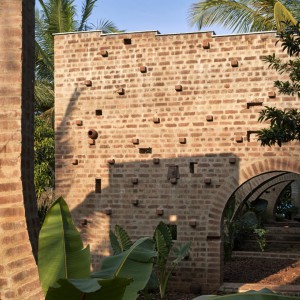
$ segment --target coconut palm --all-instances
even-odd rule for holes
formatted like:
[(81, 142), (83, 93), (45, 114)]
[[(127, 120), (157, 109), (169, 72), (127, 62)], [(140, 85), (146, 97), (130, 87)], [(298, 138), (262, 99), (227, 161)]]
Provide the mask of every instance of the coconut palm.
[[(53, 194), (52, 189), (54, 185), (54, 132), (52, 127), (53, 123), (54, 89), (54, 33), (78, 31), (83, 31), (91, 29), (92, 25), (88, 24), (88, 20), (97, 1), (98, 0), (82, 0), (83, 4), (79, 19), (77, 19), (77, 14), (76, 7), (73, 0), (39, 0), (41, 10), (36, 10), (35, 21), (35, 94), (35, 165), (34, 173), (35, 177), (35, 188), (41, 213), (45, 207), (51, 203)], [(96, 28), (105, 32), (111, 32), (118, 31), (116, 27), (111, 21), (101, 20)]]
[[(53, 33), (80, 31), (90, 30), (93, 26), (87, 22), (89, 18), (97, 1), (98, 0), (83, 0), (82, 8), (79, 20), (74, 0), (38, 0), (41, 7), (41, 10), (36, 10), (35, 23), (36, 28), (35, 33), (36, 36), (35, 41), (36, 52), (35, 57), (35, 97), (36, 113), (39, 114), (43, 113), (47, 117), (52, 116), (51, 110), (54, 104), (54, 42)], [(115, 32), (117, 29), (113, 22), (106, 20), (101, 20), (98, 25), (98, 29), (104, 32)]]
[(300, 9), (299, 11), (300, 0), (282, 0), (281, 2), (277, 0), (203, 0), (192, 5), (189, 14), (189, 18), (191, 25), (196, 25), (200, 29), (214, 25), (219, 25), (234, 32), (248, 32), (272, 30), (276, 29), (281, 30), (283, 25), (283, 21), (288, 21), (293, 24), (297, 23), (296, 19), (300, 17)]

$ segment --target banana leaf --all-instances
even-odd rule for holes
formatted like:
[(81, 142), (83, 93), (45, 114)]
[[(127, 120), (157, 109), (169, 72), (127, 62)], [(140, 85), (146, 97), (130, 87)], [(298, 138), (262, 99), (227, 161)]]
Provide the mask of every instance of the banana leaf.
[(286, 296), (277, 294), (266, 288), (259, 291), (249, 291), (244, 293), (232, 294), (221, 296), (209, 295), (205, 295), (194, 298), (193, 300), (295, 300), (300, 298), (298, 297)]
[(90, 252), (89, 247), (84, 248), (79, 234), (73, 223), (69, 209), (63, 198), (58, 198), (49, 209), (41, 229), (39, 237), (38, 266), (39, 274), (42, 287), (45, 294), (50, 286), (56, 286), (56, 282), (60, 279), (79, 279), (88, 278), (90, 275)]
[(101, 271), (92, 274), (92, 278), (111, 278), (115, 277), (128, 278), (132, 278), (133, 282), (128, 286), (125, 292), (123, 299), (126, 300), (135, 300), (138, 296), (138, 292), (142, 290), (146, 285), (150, 277), (152, 271), (153, 263), (153, 259), (156, 255), (156, 252), (154, 250), (154, 243), (152, 239), (148, 238), (141, 238), (134, 243), (129, 249), (117, 255), (108, 257), (104, 259), (102, 264)]
[(111, 231), (109, 232), (111, 246), (115, 255), (127, 250), (131, 247), (133, 243), (132, 242), (129, 237), (128, 233), (122, 227), (118, 225), (116, 225), (115, 228), (115, 232)]
[(126, 287), (131, 283), (132, 279), (118, 278), (115, 278), (106, 280), (100, 279), (101, 280), (93, 279), (81, 279), (74, 280), (62, 279), (57, 282), (59, 286), (55, 288), (51, 286), (48, 290), (45, 300), (66, 300), (64, 299), (81, 300), (83, 299), (88, 300), (106, 300), (110, 299), (117, 300), (121, 300), (125, 298), (123, 298)]

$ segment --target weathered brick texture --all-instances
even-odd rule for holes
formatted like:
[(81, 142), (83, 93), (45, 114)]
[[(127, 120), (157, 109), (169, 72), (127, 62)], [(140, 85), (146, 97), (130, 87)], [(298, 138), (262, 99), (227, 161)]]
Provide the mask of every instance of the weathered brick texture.
[(19, 0), (1, 0), (0, 5), (0, 102), (1, 109), (0, 114), (0, 234), (1, 238), (0, 261), (0, 299), (16, 299), (39, 299), (41, 293), (36, 264), (33, 254), (37, 252), (37, 236), (38, 224), (37, 212), (33, 181), (33, 77), (34, 67), (34, 0), (23, 1)]
[[(201, 284), (203, 291), (211, 291), (218, 287), (222, 279), (222, 264), (221, 237), (222, 215), (226, 202), (239, 185), (258, 174), (278, 170), (299, 172), (299, 142), (294, 142), (282, 147), (263, 148), (255, 139), (255, 132), (263, 126), (257, 122), (259, 112), (263, 106), (299, 107), (298, 98), (271, 94), (275, 90), (272, 82), (280, 77), (263, 62), (260, 57), (275, 52), (284, 58), (280, 45), (274, 46), (277, 39), (274, 33), (269, 33), (221, 36), (212, 36), (211, 32), (167, 35), (150, 32), (105, 35), (98, 32), (55, 35), (56, 119), (56, 193), (66, 198), (72, 210), (76, 223), (93, 252), (93, 265), (97, 268), (102, 256), (109, 254), (108, 230), (116, 224), (126, 227), (132, 237), (151, 236), (159, 220), (177, 224), (177, 238), (179, 242), (193, 241), (189, 259), (183, 262), (182, 268), (178, 273), (181, 287), (186, 287), (193, 283)], [(93, 129), (99, 133), (97, 139), (89, 139), (88, 132)], [(251, 191), (251, 184), (247, 184), (244, 191)]]

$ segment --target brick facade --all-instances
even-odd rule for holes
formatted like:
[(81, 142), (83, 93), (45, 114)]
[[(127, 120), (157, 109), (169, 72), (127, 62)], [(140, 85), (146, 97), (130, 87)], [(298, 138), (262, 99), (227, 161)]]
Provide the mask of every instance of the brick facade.
[(33, 104), (34, 40), (34, 0), (23, 1), (19, 0), (1, 0), (0, 5), (0, 92), (1, 111), (0, 116), (0, 228), (1, 243), (0, 256), (0, 299), (16, 299), (39, 299), (41, 293), (36, 264), (33, 254), (37, 255), (37, 236), (38, 224), (37, 211), (33, 181)]
[(263, 106), (299, 107), (298, 98), (278, 95), (273, 87), (273, 81), (278, 79), (278, 74), (261, 61), (261, 56), (275, 52), (284, 58), (279, 45), (275, 46), (277, 38), (274, 32), (256, 34), (213, 36), (211, 32), (163, 35), (156, 32), (146, 32), (105, 35), (98, 32), (55, 35), (56, 151), (56, 196), (64, 196), (71, 207), (76, 223), (93, 253), (93, 267), (98, 268), (102, 256), (109, 254), (109, 229), (118, 224), (126, 228), (132, 237), (152, 235), (153, 230), (160, 220), (177, 224), (177, 242), (193, 241), (189, 256), (177, 274), (181, 279), (178, 287), (188, 287), (192, 282), (201, 285), (204, 292), (209, 292), (219, 287), (222, 280), (222, 262), (221, 239), (222, 213), (231, 194), (244, 182), (244, 191), (249, 193), (253, 187), (252, 183), (259, 184), (267, 180), (266, 175), (247, 181), (255, 176), (267, 172), (280, 171), (299, 172), (299, 142), (294, 142), (282, 147), (262, 148), (255, 139), (255, 132), (263, 126), (257, 122), (259, 112)]

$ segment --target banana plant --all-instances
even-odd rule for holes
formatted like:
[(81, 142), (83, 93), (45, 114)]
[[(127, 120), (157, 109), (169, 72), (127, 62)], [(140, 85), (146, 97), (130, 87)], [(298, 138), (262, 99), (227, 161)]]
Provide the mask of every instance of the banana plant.
[(48, 211), (40, 233), (39, 242), (39, 273), (42, 286), (47, 300), (58, 300), (62, 299), (83, 300), (105, 300), (109, 299), (120, 300), (135, 300), (138, 296), (138, 292), (146, 286), (152, 271), (153, 261), (156, 255), (153, 239), (147, 238), (141, 238), (129, 247), (129, 249), (117, 255), (105, 258), (103, 262), (101, 271), (90, 275), (90, 254), (89, 247), (84, 248), (80, 236), (73, 223), (70, 212), (66, 203), (63, 198), (59, 198), (52, 205)]
[(63, 198), (58, 198), (50, 207), (46, 216), (39, 235), (38, 265), (39, 275), (43, 291), (46, 294), (50, 286), (57, 286), (56, 283), (59, 279), (81, 279), (90, 277), (90, 250), (88, 245), (85, 249), (84, 247), (81, 238), (72, 220), (70, 212), (67, 204)]
[[(172, 273), (177, 266), (188, 254), (192, 242), (185, 243), (176, 247), (173, 246), (172, 235), (168, 225), (161, 221), (156, 228), (154, 234), (155, 248), (158, 254), (155, 265), (155, 269), (156, 273), (159, 283), (160, 297), (163, 299), (166, 295), (168, 285), (170, 277)], [(167, 267), (171, 251), (172, 250), (175, 255), (175, 259), (171, 263), (170, 267)]]
[(154, 243), (152, 239), (145, 237), (138, 240), (127, 250), (116, 255), (105, 258), (103, 261), (101, 270), (92, 274), (92, 278), (110, 278), (114, 277), (128, 278), (132, 278), (133, 282), (126, 288), (124, 295), (124, 299), (129, 300), (135, 300), (138, 296), (138, 292), (144, 289), (151, 275), (154, 259), (156, 257), (156, 253), (154, 250)]
[[(154, 271), (151, 275), (146, 288), (155, 288), (159, 287), (160, 293), (161, 298), (164, 298), (166, 295), (168, 284), (173, 271), (177, 266), (187, 255), (191, 245), (190, 242), (180, 245), (176, 246), (175, 247), (172, 238), (172, 234), (170, 229), (168, 225), (164, 222), (160, 222), (157, 226), (154, 232), (153, 243), (157, 252), (157, 256), (154, 260)], [(110, 242), (114, 253), (121, 253), (133, 244), (128, 234), (125, 229), (118, 225), (115, 225), (115, 231), (110, 231)], [(170, 258), (171, 255), (175, 255), (175, 259), (169, 263)], [(146, 295), (148, 291), (144, 290), (144, 294)], [(133, 280), (135, 282), (138, 278)], [(130, 289), (130, 285), (129, 287), (126, 291)]]
[(115, 278), (105, 280), (103, 279), (62, 279), (58, 280), (56, 288), (52, 287), (49, 288), (46, 296), (45, 300), (60, 300), (66, 299), (83, 300), (104, 300), (108, 299), (121, 300), (125, 300), (124, 295), (126, 288), (132, 281), (132, 279), (123, 278), (119, 278), (115, 277)]

